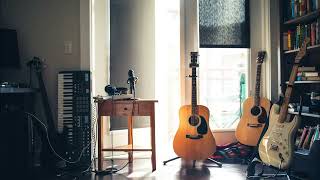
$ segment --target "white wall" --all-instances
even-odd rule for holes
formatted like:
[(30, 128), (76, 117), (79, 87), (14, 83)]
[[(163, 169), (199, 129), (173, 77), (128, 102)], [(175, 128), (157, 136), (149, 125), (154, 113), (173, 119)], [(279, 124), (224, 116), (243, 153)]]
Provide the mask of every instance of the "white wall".
[[(136, 97), (146, 99), (155, 99), (155, 0), (110, 0), (110, 13), (111, 23), (110, 38), (110, 81), (111, 85), (119, 87), (129, 87), (127, 83), (129, 69), (133, 69), (135, 71), (135, 75), (139, 77), (136, 87)], [(113, 125), (121, 128), (127, 124), (126, 120), (122, 121), (116, 120)], [(141, 127), (145, 126), (149, 124), (149, 120), (138, 120), (142, 123), (136, 123), (139, 121), (134, 121), (135, 124)]]
[[(57, 72), (61, 70), (80, 69), (80, 0), (53, 0), (49, 1), (39, 0), (30, 0), (26, 1), (16, 0), (0, 0), (1, 9), (0, 12), (0, 26), (16, 29), (18, 33), (19, 46), (21, 61), (21, 69), (17, 70), (0, 71), (1, 74), (6, 80), (11, 81), (28, 82), (26, 67), (25, 63), (34, 56), (38, 56), (45, 59), (47, 67), (43, 72), (45, 84), (47, 89), (50, 104), (53, 110), (54, 116), (56, 118), (57, 94)], [(72, 41), (72, 54), (64, 55), (64, 41)]]
[(138, 98), (154, 98), (155, 93), (155, 17), (154, 0), (111, 0), (111, 37), (110, 68), (110, 76), (111, 84), (117, 86), (128, 87), (127, 83), (129, 69), (133, 69), (139, 78), (136, 89)]

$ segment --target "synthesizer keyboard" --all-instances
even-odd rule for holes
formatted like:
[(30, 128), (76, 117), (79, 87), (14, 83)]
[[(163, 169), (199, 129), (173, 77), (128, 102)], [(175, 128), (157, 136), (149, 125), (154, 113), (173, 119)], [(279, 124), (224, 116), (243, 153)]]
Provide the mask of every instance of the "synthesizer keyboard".
[(91, 145), (90, 147), (91, 139), (91, 106), (90, 71), (63, 71), (58, 73), (58, 132), (62, 134), (65, 144), (65, 152), (64, 156), (67, 160), (74, 161), (78, 158), (81, 151), (84, 147), (88, 147), (83, 153), (82, 158), (81, 156), (80, 164), (91, 164)]

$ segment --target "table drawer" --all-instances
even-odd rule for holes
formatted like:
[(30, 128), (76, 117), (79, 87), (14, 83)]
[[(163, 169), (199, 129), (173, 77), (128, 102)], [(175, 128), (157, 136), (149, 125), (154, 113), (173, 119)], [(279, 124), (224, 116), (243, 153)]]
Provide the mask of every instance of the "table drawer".
[(125, 103), (121, 104), (116, 104), (114, 105), (115, 109), (114, 114), (116, 116), (130, 116), (136, 114), (138, 108), (138, 104), (135, 104), (134, 107), (134, 111), (133, 108), (133, 104), (131, 103)]

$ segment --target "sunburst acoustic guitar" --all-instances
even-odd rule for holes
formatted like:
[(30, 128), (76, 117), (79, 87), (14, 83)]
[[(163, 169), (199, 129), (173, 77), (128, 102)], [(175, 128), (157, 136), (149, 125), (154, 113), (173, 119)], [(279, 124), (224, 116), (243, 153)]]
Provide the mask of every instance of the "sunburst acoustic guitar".
[(279, 105), (275, 104), (272, 106), (269, 119), (269, 127), (260, 142), (258, 151), (261, 159), (265, 164), (281, 169), (288, 169), (291, 163), (293, 158), (294, 144), (294, 136), (298, 128), (300, 121), (300, 115), (288, 115), (288, 106), (290, 99), (294, 83), (297, 73), (300, 61), (305, 56), (306, 52), (306, 45), (309, 41), (309, 38), (306, 38), (303, 44), (295, 58), (290, 77), (288, 82), (283, 101), (280, 109)]
[(245, 145), (252, 146), (257, 146), (260, 137), (265, 125), (269, 112), (271, 106), (271, 102), (266, 98), (260, 96), (261, 69), (262, 64), (265, 58), (266, 51), (258, 51), (257, 63), (256, 78), (255, 93), (255, 97), (249, 97), (244, 101), (243, 106), (243, 114), (238, 125), (236, 129), (236, 137), (239, 142)]
[(190, 68), (192, 68), (192, 76), (188, 76), (192, 78), (192, 105), (185, 105), (180, 108), (179, 113), (180, 124), (173, 141), (173, 147), (176, 154), (183, 159), (188, 160), (202, 160), (206, 159), (215, 152), (216, 148), (215, 140), (209, 127), (209, 109), (202, 105), (197, 105), (197, 94), (196, 69), (199, 65), (197, 62), (198, 52), (191, 52), (191, 59)]

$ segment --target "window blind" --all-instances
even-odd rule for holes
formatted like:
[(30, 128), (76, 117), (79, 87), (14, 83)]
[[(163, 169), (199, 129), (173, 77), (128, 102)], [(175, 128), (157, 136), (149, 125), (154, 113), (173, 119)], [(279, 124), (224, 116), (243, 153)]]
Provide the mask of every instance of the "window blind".
[(199, 30), (200, 48), (250, 48), (250, 43), (249, 10), (249, 0), (199, 0)]

